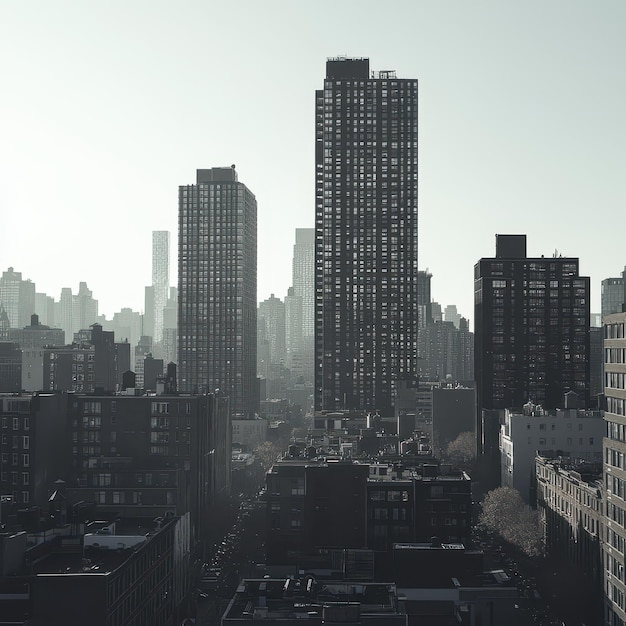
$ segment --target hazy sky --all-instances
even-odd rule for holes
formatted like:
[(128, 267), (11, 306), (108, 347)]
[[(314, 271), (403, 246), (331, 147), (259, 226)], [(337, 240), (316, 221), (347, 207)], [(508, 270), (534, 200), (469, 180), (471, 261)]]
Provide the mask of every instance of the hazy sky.
[(419, 78), (420, 186), (419, 190), (420, 268), (431, 270), (433, 298), (444, 305), (455, 303), (462, 314), (473, 319), (473, 266), (479, 258), (495, 254), (495, 233), (527, 233), (529, 255), (580, 256), (582, 273), (592, 277), (592, 311), (599, 311), (600, 280), (620, 273), (626, 263), (626, 157), (626, 3), (622, 0), (593, 2), (572, 0), (292, 1), (25, 0), (0, 2), (0, 271), (12, 266), (57, 300), (63, 287), (87, 281), (107, 318), (125, 305), (143, 311), (143, 287), (151, 282), (151, 230), (172, 231), (172, 284), (176, 284), (177, 186), (195, 182), (195, 169), (236, 164), (240, 179), (257, 195), (259, 244), (258, 299), (285, 295), (290, 284), (294, 228), (314, 226), (314, 89), (322, 87), (327, 56), (369, 56), (372, 70), (396, 69), (400, 78)]

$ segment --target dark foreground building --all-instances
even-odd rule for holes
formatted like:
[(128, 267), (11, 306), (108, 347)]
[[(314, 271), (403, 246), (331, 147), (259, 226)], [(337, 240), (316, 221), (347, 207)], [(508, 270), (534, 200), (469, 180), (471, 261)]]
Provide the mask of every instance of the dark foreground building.
[(316, 135), (315, 406), (316, 410), (359, 409), (380, 410), (383, 415), (393, 415), (398, 381), (412, 378), (416, 375), (418, 311), (418, 201), (417, 196), (418, 84), (416, 79), (398, 79), (394, 70), (370, 73), (369, 58), (337, 58), (328, 60), (323, 89), (316, 92)]
[(579, 275), (579, 259), (559, 256), (527, 258), (526, 235), (500, 235), (496, 236), (496, 255), (492, 258), (482, 258), (475, 266), (475, 368), (478, 412), (477, 429), (479, 452), (483, 452), (487, 444), (483, 438), (481, 412), (522, 406), (530, 400), (546, 409), (561, 408), (565, 394), (570, 391), (577, 393), (584, 409), (589, 406), (590, 352), (589, 336), (590, 318), (590, 278)]

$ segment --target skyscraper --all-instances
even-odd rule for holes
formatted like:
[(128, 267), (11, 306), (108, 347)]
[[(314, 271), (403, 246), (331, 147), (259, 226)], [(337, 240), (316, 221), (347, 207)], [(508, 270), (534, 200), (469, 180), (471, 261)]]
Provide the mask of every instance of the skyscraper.
[(292, 283), (294, 290), (293, 295), (302, 298), (302, 336), (307, 340), (313, 342), (315, 323), (314, 319), (315, 313), (315, 230), (311, 228), (296, 228), (296, 240), (293, 250), (292, 273)]
[(590, 299), (590, 278), (579, 275), (579, 262), (578, 258), (556, 257), (527, 258), (525, 235), (496, 235), (496, 258), (483, 258), (475, 266), (475, 370), (478, 409), (519, 408), (530, 400), (546, 409), (555, 409), (564, 407), (564, 394), (571, 390), (578, 394), (585, 408), (590, 405), (589, 390), (590, 363), (589, 352)]
[(263, 326), (264, 336), (269, 341), (270, 357), (271, 364), (284, 364), (285, 360), (285, 304), (271, 293), (271, 297), (259, 303), (258, 310), (258, 324)]
[(162, 343), (163, 338), (163, 312), (168, 300), (169, 290), (169, 281), (170, 239), (170, 235), (169, 231), (153, 231), (152, 236), (152, 273), (153, 317), (153, 338), (154, 342)]
[(256, 361), (257, 309), (256, 295), (257, 279), (257, 208), (255, 196), (239, 181), (234, 166), (230, 168), (215, 168), (197, 171), (197, 184), (179, 187), (179, 287), (178, 291), (179, 323), (179, 391), (205, 393), (218, 389), (230, 398), (231, 413), (253, 414), (257, 406)]
[(315, 398), (315, 409), (378, 409), (384, 414), (392, 414), (399, 380), (413, 378), (416, 372), (418, 308), (417, 232), (418, 80), (397, 78), (395, 71), (374, 72), (370, 77), (369, 58), (334, 58), (327, 61), (324, 88), (316, 92), (316, 143)]
[(291, 371), (293, 380), (312, 385), (314, 368), (313, 361), (313, 354), (315, 323), (315, 229), (299, 228), (296, 231), (296, 240), (293, 249), (292, 272), (292, 286), (289, 290), (284, 302), (285, 306), (286, 362)]

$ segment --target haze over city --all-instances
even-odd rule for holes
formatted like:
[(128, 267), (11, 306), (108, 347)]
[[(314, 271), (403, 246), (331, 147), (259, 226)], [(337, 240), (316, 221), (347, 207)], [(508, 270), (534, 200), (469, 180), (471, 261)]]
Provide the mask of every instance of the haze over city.
[[(592, 311), (599, 311), (600, 280), (620, 273), (625, 263), (618, 220), (625, 198), (623, 175), (626, 123), (623, 115), (626, 6), (618, 2), (397, 2), (384, 7), (375, 2), (182, 2), (58, 2), (4, 3), (0, 8), (0, 63), (4, 87), (0, 107), (0, 268), (13, 267), (57, 299), (61, 289), (86, 280), (107, 316), (125, 306), (143, 310), (143, 285), (150, 283), (151, 230), (169, 230), (176, 242), (178, 186), (194, 182), (195, 169), (233, 164), (258, 201), (258, 300), (287, 293), (295, 228), (314, 226), (314, 91), (321, 87), (325, 58), (341, 54), (370, 57), (372, 70), (396, 69), (399, 78), (419, 78), (419, 266), (432, 272), (432, 296), (443, 304), (456, 304), (460, 313), (473, 319), (473, 266), (479, 258), (494, 255), (494, 233), (527, 233), (529, 256), (560, 254), (580, 258), (580, 273), (592, 277)], [(176, 284), (176, 252), (173, 244), (171, 284)]]

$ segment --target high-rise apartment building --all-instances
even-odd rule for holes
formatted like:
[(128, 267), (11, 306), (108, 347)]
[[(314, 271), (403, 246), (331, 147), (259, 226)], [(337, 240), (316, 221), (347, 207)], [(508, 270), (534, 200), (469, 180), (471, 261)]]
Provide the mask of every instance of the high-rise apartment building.
[(285, 304), (271, 293), (271, 297), (259, 303), (258, 312), (258, 323), (262, 328), (262, 335), (269, 343), (269, 349), (270, 363), (275, 364), (284, 364), (285, 360)]
[(431, 290), (431, 284), (432, 274), (427, 270), (418, 272), (418, 319), (419, 329), (432, 323)]
[(295, 244), (293, 250), (292, 273), (292, 283), (294, 290), (293, 295), (302, 298), (302, 336), (312, 344), (315, 330), (315, 229), (307, 228), (297, 228)]
[(590, 278), (580, 275), (578, 258), (554, 257), (527, 258), (525, 235), (496, 235), (496, 257), (481, 259), (475, 266), (475, 368), (478, 411), (521, 407), (530, 400), (546, 409), (562, 408), (565, 393), (572, 390), (580, 397), (583, 407), (590, 406), (589, 389), (590, 366), (589, 347), (590, 303)]
[(169, 231), (152, 231), (152, 288), (150, 292), (152, 297), (151, 308), (152, 315), (150, 332), (144, 328), (144, 332), (152, 335), (154, 342), (161, 343), (163, 339), (163, 331), (164, 327), (163, 316), (163, 311), (167, 304), (169, 293), (169, 276), (170, 270), (169, 266), (170, 254), (170, 235)]
[(373, 409), (392, 415), (399, 381), (413, 378), (416, 372), (418, 305), (417, 232), (418, 142), (418, 81), (413, 79), (398, 79), (394, 70), (370, 73), (369, 58), (335, 58), (328, 60), (323, 89), (316, 91), (316, 138), (315, 403), (316, 409)]
[(257, 209), (255, 196), (238, 178), (235, 167), (198, 170), (196, 185), (187, 185), (179, 187), (179, 283), (178, 296), (179, 316), (179, 389), (184, 392), (207, 393), (217, 389), (230, 398), (231, 412), (252, 415), (257, 407), (256, 359), (257, 317), (256, 289), (257, 285)]

